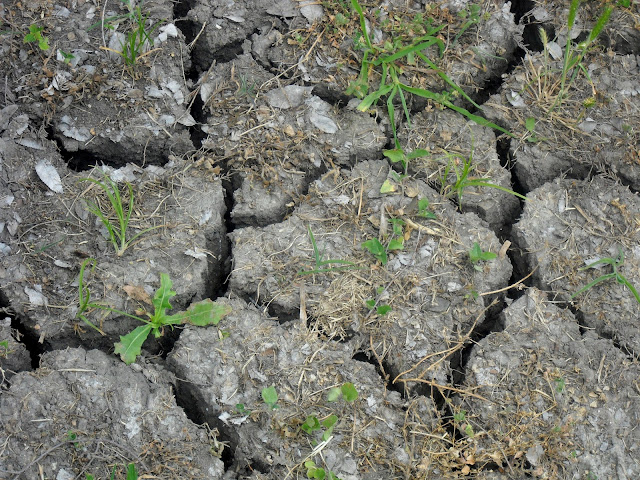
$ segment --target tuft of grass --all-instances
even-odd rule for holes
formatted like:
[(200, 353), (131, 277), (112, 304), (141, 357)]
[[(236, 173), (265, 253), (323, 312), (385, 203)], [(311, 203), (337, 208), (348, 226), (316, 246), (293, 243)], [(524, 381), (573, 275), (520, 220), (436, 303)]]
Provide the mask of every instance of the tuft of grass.
[[(571, 41), (572, 36), (571, 33), (574, 26), (578, 9), (582, 0), (572, 0), (570, 4), (567, 22), (567, 37), (563, 59), (559, 90), (558, 94), (548, 113), (550, 113), (567, 97), (569, 89), (575, 80), (579, 72), (582, 71), (588, 79), (589, 77), (587, 70), (582, 63), (583, 58), (602, 31), (608, 22), (611, 14), (614, 8), (612, 4), (606, 5), (597, 20), (593, 28), (586, 39), (574, 46)], [(540, 32), (546, 52), (546, 31), (543, 35), (543, 30)]]
[[(332, 272), (350, 269), (357, 268), (356, 264), (349, 261), (338, 259), (323, 259), (324, 255), (324, 249), (321, 253), (317, 246), (311, 227), (308, 225), (308, 233), (313, 249), (314, 254), (315, 268), (311, 270), (300, 270), (297, 275), (307, 275), (312, 274)], [(338, 265), (336, 266), (330, 266), (332, 265)]]
[(160, 227), (156, 226), (145, 229), (128, 239), (127, 232), (131, 216), (133, 210), (134, 200), (133, 190), (131, 184), (127, 183), (126, 184), (128, 190), (129, 200), (128, 206), (125, 206), (118, 187), (108, 174), (103, 172), (104, 177), (104, 181), (100, 181), (89, 177), (83, 178), (79, 181), (84, 181), (92, 183), (100, 187), (106, 193), (118, 223), (112, 223), (108, 212), (105, 212), (95, 203), (87, 201), (88, 209), (91, 213), (97, 216), (108, 231), (109, 237), (114, 247), (117, 256), (122, 256), (127, 249), (143, 234)]
[(571, 296), (572, 299), (588, 290), (599, 283), (607, 280), (614, 279), (620, 284), (625, 285), (632, 293), (639, 304), (640, 304), (640, 295), (636, 289), (618, 269), (624, 262), (624, 254), (621, 248), (619, 248), (619, 254), (615, 259), (610, 257), (603, 258), (579, 269), (580, 270), (586, 270), (604, 264), (611, 265), (613, 271), (609, 274), (601, 275), (583, 287)]
[[(364, 42), (357, 41), (363, 51), (363, 55), (359, 77), (347, 88), (347, 94), (354, 94), (363, 99), (357, 108), (362, 111), (366, 111), (386, 96), (387, 110), (394, 137), (395, 147), (400, 148), (397, 136), (394, 101), (396, 97), (400, 99), (401, 106), (408, 125), (412, 125), (407, 104), (407, 93), (430, 100), (455, 111), (482, 126), (487, 126), (512, 136), (510, 132), (480, 116), (473, 114), (466, 109), (456, 105), (450, 100), (458, 95), (477, 108), (480, 107), (423, 52), (431, 47), (437, 47), (440, 58), (444, 53), (445, 43), (436, 35), (445, 26), (431, 27), (429, 23), (425, 34), (414, 38), (409, 45), (403, 46), (399, 40), (390, 40), (380, 46), (373, 44), (366, 27), (365, 14), (357, 0), (351, 0), (352, 6), (360, 18), (360, 37)], [(419, 59), (434, 72), (449, 86), (450, 90), (440, 93), (421, 88), (411, 87), (400, 80), (406, 65), (415, 65)], [(369, 93), (369, 73), (377, 68), (381, 70), (380, 85), (376, 91)], [(478, 11), (465, 24), (467, 29), (477, 20)]]
[(132, 67), (142, 58), (150, 54), (153, 50), (145, 51), (147, 44), (150, 48), (154, 44), (152, 36), (155, 31), (164, 21), (159, 21), (147, 28), (147, 23), (149, 19), (149, 14), (143, 15), (139, 5), (133, 7), (129, 1), (125, 1), (130, 11), (122, 17), (131, 19), (133, 27), (126, 37), (125, 41), (121, 46), (122, 50), (118, 51), (102, 45), (100, 48), (120, 55), (127, 66)]

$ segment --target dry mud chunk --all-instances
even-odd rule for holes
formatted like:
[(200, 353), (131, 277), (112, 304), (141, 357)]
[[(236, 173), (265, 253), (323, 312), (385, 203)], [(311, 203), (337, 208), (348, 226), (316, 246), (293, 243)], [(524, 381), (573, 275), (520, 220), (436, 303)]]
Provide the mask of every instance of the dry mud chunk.
[[(621, 251), (625, 259), (616, 269), (637, 289), (640, 285), (640, 233), (637, 228), (640, 200), (626, 188), (603, 178), (597, 177), (591, 181), (557, 180), (529, 193), (521, 220), (512, 228), (516, 242), (525, 252), (526, 269), (530, 271), (537, 267), (534, 277), (537, 287), (550, 292), (554, 299), (570, 301), (572, 295), (599, 277), (613, 273), (612, 266), (605, 263), (589, 268), (584, 268), (602, 258), (617, 259)], [(595, 285), (572, 299), (584, 324), (606, 338), (612, 338), (621, 345), (635, 352), (640, 351), (640, 327), (638, 323), (638, 302), (630, 290), (614, 278), (610, 278)]]
[(528, 191), (565, 174), (575, 178), (586, 178), (593, 170), (614, 174), (635, 190), (640, 190), (640, 172), (637, 148), (640, 138), (638, 128), (640, 101), (640, 88), (637, 81), (640, 71), (636, 55), (610, 57), (604, 54), (593, 53), (584, 58), (583, 64), (588, 65), (589, 81), (582, 72), (578, 73), (573, 84), (566, 89), (567, 97), (556, 103), (559, 91), (554, 86), (560, 83), (561, 61), (551, 61), (548, 54), (527, 55), (523, 65), (518, 67), (506, 79), (499, 94), (492, 96), (482, 109), (487, 118), (505, 127), (517, 136), (510, 143), (510, 153), (515, 162), (515, 172), (518, 179)]
[[(353, 351), (349, 345), (335, 342), (324, 342), (300, 320), (281, 326), (241, 300), (225, 300), (233, 309), (218, 327), (227, 334), (223, 336), (215, 329), (185, 329), (168, 359), (168, 367), (179, 377), (178, 393), (209, 425), (215, 425), (229, 437), (236, 469), (248, 466), (267, 473), (263, 478), (283, 478), (292, 468), (302, 475), (306, 470), (301, 466), (306, 459), (312, 459), (318, 466), (332, 471), (344, 480), (392, 478), (401, 471), (414, 469), (424, 451), (437, 451), (445, 446), (437, 437), (437, 413), (431, 400), (423, 396), (404, 402), (398, 393), (387, 391), (382, 380), (370, 363), (352, 360)], [(321, 441), (319, 430), (308, 434), (301, 430), (302, 423), (311, 415), (323, 421), (332, 414), (339, 418), (330, 438), (319, 452), (312, 453), (311, 440)], [(330, 389), (352, 382), (359, 398), (351, 403), (340, 397), (332, 402), (327, 400)], [(261, 399), (262, 389), (273, 386), (278, 394), (278, 408), (272, 409)]]
[(3, 420), (0, 432), (3, 448), (0, 464), (0, 473), (12, 472), (12, 477), (29, 479), (50, 478), (74, 478), (89, 472), (99, 478), (107, 478), (113, 465), (134, 462), (140, 475), (151, 475), (169, 479), (187, 478), (218, 479), (222, 477), (223, 463), (211, 453), (211, 440), (205, 432), (189, 421), (182, 410), (177, 407), (169, 385), (148, 379), (154, 372), (144, 367), (137, 371), (97, 350), (87, 351), (79, 348), (54, 352), (44, 356), (41, 367), (36, 374), (22, 373), (14, 377), (11, 389), (0, 397)]
[[(466, 385), (482, 398), (468, 396), (458, 402), (475, 434), (468, 437), (463, 456), (472, 454), (477, 464), (496, 462), (512, 475), (525, 473), (525, 468), (533, 476), (543, 478), (575, 479), (584, 477), (630, 479), (639, 477), (640, 432), (634, 427), (640, 421), (637, 388), (640, 365), (637, 360), (625, 355), (609, 340), (597, 338), (592, 332), (582, 336), (577, 322), (569, 310), (561, 310), (547, 300), (541, 291), (533, 289), (506, 309), (503, 317), (504, 331), (492, 333), (474, 346), (467, 367)], [(524, 459), (531, 465), (525, 467)]]
[[(235, 230), (232, 234), (234, 265), (229, 285), (233, 292), (265, 304), (282, 319), (307, 315), (318, 330), (328, 337), (349, 338), (355, 336), (365, 350), (372, 348), (384, 362), (393, 378), (409, 370), (405, 378), (424, 378), (417, 383), (446, 383), (448, 373), (447, 354), (458, 349), (473, 327), (484, 320), (484, 302), (475, 294), (496, 290), (506, 286), (512, 267), (505, 256), (472, 266), (467, 255), (475, 242), (485, 251), (499, 252), (500, 246), (495, 236), (477, 216), (470, 213), (462, 215), (421, 181), (407, 180), (394, 194), (386, 195), (379, 193), (384, 181), (394, 182), (388, 164), (382, 161), (360, 162), (352, 171), (330, 172), (312, 185), (308, 201), (301, 204), (286, 221), (260, 229), (248, 228)], [(386, 265), (381, 265), (361, 244), (375, 238), (385, 246), (393, 239), (404, 242), (403, 250), (388, 251)], [(428, 220), (418, 215), (417, 198), (427, 199), (437, 220)], [(344, 263), (315, 264), (310, 232), (314, 237), (319, 260), (352, 262), (351, 269)], [(377, 306), (390, 305), (392, 310), (386, 314), (378, 314)], [(433, 354), (436, 358), (416, 366), (421, 359)], [(371, 310), (365, 304), (372, 299), (377, 307)]]
[[(409, 172), (424, 180), (431, 185), (439, 186), (447, 195), (457, 200), (462, 210), (475, 212), (496, 231), (502, 227), (515, 216), (519, 205), (517, 197), (500, 189), (486, 186), (455, 189), (456, 184), (462, 186), (467, 182), (479, 179), (506, 189), (511, 189), (511, 173), (501, 166), (497, 155), (495, 134), (488, 128), (480, 126), (451, 111), (432, 110), (431, 112), (422, 112), (412, 117), (411, 126), (405, 126), (400, 130), (399, 135), (407, 153), (420, 149), (428, 151), (426, 155), (408, 161)], [(465, 173), (465, 162), (469, 163), (469, 170)]]
[[(128, 239), (147, 228), (157, 227), (141, 235), (121, 256), (117, 255), (102, 223), (87, 210), (87, 202), (97, 203), (114, 222), (115, 216), (105, 193), (96, 185), (79, 180), (89, 174), (73, 174), (62, 172), (63, 193), (54, 195), (34, 189), (26, 191), (22, 207), (16, 210), (22, 218), (17, 237), (10, 243), (11, 254), (3, 259), (3, 267), (0, 271), (0, 285), (10, 304), (26, 328), (49, 347), (84, 346), (108, 349), (124, 334), (139, 326), (139, 322), (129, 318), (92, 309), (83, 313), (104, 332), (104, 336), (77, 319), (79, 300), (78, 278), (81, 264), (88, 258), (96, 258), (95, 271), (88, 263), (85, 273), (84, 287), (89, 289), (92, 301), (133, 314), (136, 309), (153, 310), (151, 300), (160, 282), (160, 275), (167, 272), (178, 295), (170, 301), (175, 309), (185, 308), (192, 300), (210, 296), (223, 280), (222, 264), (227, 250), (223, 193), (220, 181), (207, 179), (203, 173), (192, 167), (186, 177), (179, 165), (174, 172), (132, 166), (111, 173), (115, 177), (125, 175), (133, 184), (134, 206), (127, 233)], [(123, 201), (128, 210), (129, 192), (120, 184)], [(91, 177), (104, 181), (101, 170), (96, 170)]]

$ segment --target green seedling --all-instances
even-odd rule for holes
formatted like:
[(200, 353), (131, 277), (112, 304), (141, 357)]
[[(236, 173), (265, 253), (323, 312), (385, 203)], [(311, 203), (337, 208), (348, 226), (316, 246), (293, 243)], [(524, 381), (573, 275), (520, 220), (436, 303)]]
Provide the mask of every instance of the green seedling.
[(171, 309), (170, 299), (177, 294), (172, 289), (172, 283), (168, 275), (163, 272), (160, 276), (160, 286), (154, 295), (152, 302), (154, 313), (145, 312), (147, 319), (116, 309), (100, 304), (91, 302), (89, 289), (84, 286), (84, 273), (86, 266), (90, 263), (95, 264), (95, 259), (90, 258), (84, 261), (81, 267), (79, 279), (79, 317), (87, 324), (101, 333), (104, 333), (82, 315), (90, 308), (103, 310), (132, 318), (144, 323), (125, 336), (120, 336), (120, 341), (114, 344), (114, 353), (118, 354), (126, 364), (132, 364), (141, 353), (142, 345), (151, 333), (157, 338), (162, 336), (166, 327), (189, 324), (196, 326), (203, 326), (217, 325), (221, 319), (231, 311), (231, 307), (217, 303), (207, 299), (191, 304), (187, 310), (173, 315), (168, 315), (167, 310)]
[(469, 258), (472, 264), (474, 269), (478, 271), (482, 271), (482, 267), (478, 262), (485, 261), (489, 261), (497, 258), (497, 254), (491, 252), (487, 252), (483, 251), (478, 242), (475, 242), (473, 246), (469, 252)]
[[(322, 273), (332, 272), (356, 268), (358, 267), (352, 262), (339, 259), (331, 259), (323, 260), (324, 250), (320, 253), (311, 228), (309, 225), (308, 229), (308, 233), (313, 249), (315, 265), (315, 268), (311, 270), (302, 270), (298, 272), (298, 275), (304, 275)], [(340, 265), (338, 266), (330, 266), (332, 265)]]
[(458, 428), (462, 427), (462, 430), (471, 438), (473, 438), (475, 434), (474, 433), (473, 428), (470, 423), (466, 422), (466, 410), (461, 410), (453, 415), (454, 423)]
[(430, 152), (426, 150), (422, 149), (417, 149), (407, 154), (402, 148), (394, 148), (396, 149), (383, 150), (383, 155), (389, 159), (393, 163), (401, 163), (405, 175), (407, 174), (408, 164), (410, 160), (421, 157), (430, 156)]
[(386, 265), (388, 261), (387, 253), (385, 248), (377, 238), (373, 238), (362, 243), (362, 247), (366, 249), (377, 259), (383, 264), (381, 265)]
[[(381, 99), (386, 96), (387, 110), (394, 137), (395, 147), (400, 148), (396, 129), (394, 98), (399, 98), (407, 124), (411, 123), (406, 94), (411, 94), (430, 100), (455, 111), (482, 126), (488, 126), (512, 136), (510, 132), (497, 125), (454, 104), (451, 100), (457, 96), (462, 97), (475, 107), (480, 107), (423, 52), (429, 48), (436, 47), (441, 58), (445, 49), (445, 43), (436, 35), (445, 26), (433, 27), (429, 25), (425, 34), (414, 38), (410, 45), (404, 46), (398, 41), (387, 41), (381, 46), (373, 44), (367, 30), (364, 12), (357, 0), (351, 0), (352, 7), (358, 14), (360, 21), (360, 30), (357, 44), (363, 49), (363, 55), (359, 77), (347, 88), (347, 94), (353, 94), (363, 99), (357, 108), (362, 111), (367, 111)], [(409, 86), (400, 79), (406, 67), (415, 65), (421, 60), (426, 67), (435, 73), (452, 89), (442, 93)], [(381, 69), (381, 77), (378, 89), (369, 94), (369, 73), (376, 68)]]
[(154, 313), (146, 313), (148, 320), (113, 309), (108, 310), (117, 312), (138, 320), (144, 323), (125, 336), (120, 336), (120, 342), (115, 343), (115, 351), (126, 364), (133, 363), (141, 351), (141, 346), (151, 332), (157, 338), (163, 335), (165, 326), (172, 328), (176, 325), (190, 324), (196, 326), (203, 326), (217, 325), (221, 319), (231, 311), (231, 307), (207, 299), (191, 304), (187, 310), (173, 315), (167, 315), (167, 310), (172, 308), (169, 300), (176, 295), (175, 291), (171, 290), (172, 282), (167, 274), (162, 273), (160, 287), (156, 292), (153, 298)]
[(95, 304), (90, 301), (90, 289), (85, 285), (84, 276), (86, 267), (91, 263), (91, 272), (95, 271), (96, 260), (92, 258), (88, 258), (82, 262), (78, 279), (78, 287), (79, 307), (75, 317), (81, 319), (84, 323), (98, 332), (102, 335), (106, 334), (86, 317), (85, 313), (91, 310), (104, 308), (104, 306), (100, 304)]
[(392, 310), (391, 306), (387, 304), (379, 304), (380, 301), (379, 296), (384, 292), (385, 288), (383, 287), (378, 287), (376, 290), (376, 298), (369, 299), (364, 302), (370, 310), (375, 309), (376, 313), (382, 316), (388, 314)]
[[(442, 187), (441, 193), (449, 196), (456, 195), (458, 199), (458, 204), (461, 205), (465, 189), (471, 187), (487, 187), (496, 189), (513, 195), (523, 200), (527, 200), (526, 197), (512, 190), (490, 182), (488, 177), (472, 177), (471, 174), (475, 168), (473, 164), (473, 149), (468, 158), (447, 152), (444, 153), (448, 158), (448, 162), (443, 174), (440, 179)], [(450, 186), (448, 183), (449, 177), (454, 174), (454, 181)]]
[(525, 122), (525, 127), (530, 135), (525, 139), (529, 142), (534, 143), (538, 143), (547, 139), (537, 137), (535, 134), (536, 119), (532, 117), (528, 117)]
[(565, 379), (563, 378), (555, 378), (554, 380), (556, 393), (557, 392), (560, 393), (564, 391), (565, 387)]
[(266, 387), (262, 389), (261, 394), (262, 398), (266, 405), (270, 407), (273, 410), (279, 408), (277, 404), (278, 400), (278, 394), (274, 386), (269, 386), (271, 387)]
[(156, 22), (147, 31), (147, 23), (149, 19), (149, 15), (143, 16), (140, 6), (132, 8), (130, 3), (126, 2), (130, 10), (130, 15), (124, 15), (132, 20), (133, 28), (127, 35), (125, 41), (121, 46), (121, 51), (116, 50), (103, 46), (99, 48), (115, 53), (121, 56), (127, 66), (132, 67), (142, 58), (152, 53), (152, 50), (144, 52), (147, 47), (153, 46), (153, 41), (152, 36), (155, 31), (163, 22)]
[(45, 51), (49, 49), (48, 39), (42, 35), (43, 27), (38, 27), (33, 24), (29, 26), (29, 33), (25, 34), (23, 41), (23, 43), (32, 43), (37, 42), (40, 50)]
[(322, 436), (322, 441), (324, 442), (328, 441), (339, 418), (334, 414), (328, 415), (328, 417), (321, 421), (315, 415), (308, 416), (305, 421), (301, 426), (302, 430), (309, 435), (311, 435), (317, 431), (323, 431)]
[(330, 403), (336, 401), (341, 397), (346, 401), (350, 403), (354, 402), (358, 397), (358, 393), (353, 383), (347, 382), (340, 387), (335, 387), (330, 390), (327, 399)]
[(579, 269), (580, 270), (584, 270), (597, 267), (595, 266), (606, 264), (611, 265), (613, 271), (611, 273), (603, 275), (593, 280), (571, 296), (572, 299), (601, 282), (611, 279), (615, 279), (620, 284), (627, 286), (632, 293), (639, 304), (640, 304), (640, 295), (636, 289), (618, 269), (624, 262), (624, 255), (621, 247), (619, 250), (619, 254), (615, 259), (610, 257), (603, 258)]
[(479, 23), (481, 18), (480, 15), (481, 7), (477, 4), (472, 4), (468, 6), (468, 10), (464, 9), (458, 12), (458, 16), (465, 20), (459, 31), (455, 37), (452, 43), (454, 46), (458, 40), (470, 27)]
[(243, 403), (239, 403), (235, 405), (235, 408), (236, 410), (240, 415), (247, 416), (251, 415), (252, 411), (248, 409), (247, 410), (245, 406)]
[(63, 62), (66, 64), (70, 64), (70, 63), (75, 57), (73, 54), (65, 52), (61, 50), (59, 50), (60, 53), (63, 58)]
[[(577, 13), (581, 0), (572, 0), (570, 4), (567, 25), (567, 37), (560, 80), (559, 92), (555, 100), (548, 113), (551, 113), (567, 96), (567, 92), (581, 70), (589, 80), (589, 76), (587, 70), (581, 62), (591, 46), (607, 24), (614, 7), (613, 5), (606, 5), (587, 38), (574, 47), (571, 41), (572, 35), (572, 30), (575, 24)], [(545, 44), (546, 34), (541, 36)]]
[(2, 340), (4, 341), (0, 341), (0, 357), (3, 358), (7, 358), (10, 353), (9, 348), (9, 344), (8, 340)]
[(328, 472), (323, 468), (316, 466), (315, 462), (309, 459), (305, 461), (304, 465), (307, 469), (307, 478), (311, 479), (324, 480), (342, 480), (336, 476), (333, 472), (329, 471)]
[(437, 217), (429, 208), (430, 204), (429, 200), (425, 198), (418, 199), (418, 211), (417, 215), (424, 218), (429, 219), (437, 219)]
[(122, 256), (125, 251), (142, 235), (161, 226), (156, 226), (145, 229), (135, 235), (131, 238), (128, 238), (127, 231), (133, 210), (134, 202), (133, 190), (131, 184), (126, 183), (128, 191), (129, 199), (128, 207), (124, 204), (118, 187), (105, 171), (103, 182), (89, 177), (81, 179), (99, 186), (106, 193), (118, 223), (112, 223), (107, 212), (103, 212), (97, 204), (89, 201), (87, 201), (88, 210), (98, 217), (107, 230), (110, 239), (114, 247), (117, 256)]

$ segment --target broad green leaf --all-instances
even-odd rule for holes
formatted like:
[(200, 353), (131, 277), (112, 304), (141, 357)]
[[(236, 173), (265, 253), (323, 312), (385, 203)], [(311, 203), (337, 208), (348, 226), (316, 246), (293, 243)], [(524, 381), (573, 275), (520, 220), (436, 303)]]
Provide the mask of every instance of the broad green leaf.
[(351, 402), (355, 401), (358, 397), (358, 393), (353, 383), (347, 382), (343, 384), (341, 388), (341, 392), (344, 398), (347, 402)]
[(385, 315), (392, 310), (392, 307), (389, 305), (385, 304), (385, 305), (378, 306), (376, 310), (377, 314), (382, 316)]
[(392, 149), (388, 150), (383, 150), (383, 155), (388, 158), (393, 163), (401, 162), (404, 163), (405, 159), (405, 154), (403, 149)]
[[(341, 389), (337, 387), (333, 387), (329, 392), (327, 396), (327, 401), (332, 402), (336, 401), (339, 398), (341, 394)], [(368, 305), (368, 300), (367, 303)]]
[(270, 386), (263, 389), (261, 393), (263, 401), (269, 406), (273, 409), (277, 407), (278, 396), (277, 392), (274, 386)]
[(327, 430), (323, 433), (322, 438), (323, 441), (327, 441), (332, 434), (334, 428), (338, 420), (338, 418), (335, 414), (331, 414), (328, 418), (323, 421), (322, 424)]
[(128, 334), (124, 336), (120, 336), (120, 342), (115, 343), (115, 349), (114, 353), (120, 355), (121, 358), (127, 365), (133, 363), (141, 352), (141, 347), (144, 342), (153, 328), (151, 324), (147, 324), (138, 327)]
[(172, 282), (167, 274), (163, 273), (161, 275), (161, 283), (160, 287), (156, 292), (152, 301), (155, 311), (152, 320), (158, 323), (163, 323), (162, 320), (165, 317), (167, 309), (171, 309), (170, 299), (177, 294), (176, 292), (171, 290)]
[(525, 122), (525, 126), (526, 128), (529, 132), (533, 132), (535, 129), (535, 125), (536, 123), (535, 118), (531, 117), (528, 117)]
[(388, 248), (388, 250), (392, 251), (397, 250), (402, 250), (404, 247), (403, 240), (400, 238), (396, 239), (392, 239), (389, 243)]
[(230, 306), (214, 302), (210, 299), (206, 299), (201, 301), (191, 304), (187, 310), (167, 317), (163, 324), (190, 324), (200, 326), (217, 325), (222, 318), (231, 312)]

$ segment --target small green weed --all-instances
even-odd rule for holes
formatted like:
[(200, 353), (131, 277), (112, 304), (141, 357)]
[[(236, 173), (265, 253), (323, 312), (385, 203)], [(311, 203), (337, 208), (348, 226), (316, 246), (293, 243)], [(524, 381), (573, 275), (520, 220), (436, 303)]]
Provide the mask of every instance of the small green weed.
[(161, 227), (156, 226), (145, 229), (135, 235), (131, 238), (127, 239), (127, 231), (133, 210), (134, 198), (132, 186), (128, 183), (126, 185), (128, 190), (129, 200), (128, 209), (124, 204), (118, 187), (105, 171), (103, 173), (105, 181), (103, 182), (89, 177), (81, 179), (81, 181), (87, 181), (99, 186), (106, 194), (117, 219), (117, 224), (113, 224), (109, 218), (108, 213), (102, 211), (96, 203), (87, 200), (88, 210), (98, 217), (107, 230), (117, 256), (122, 256), (125, 251), (143, 234)]
[(580, 270), (584, 270), (594, 268), (599, 265), (606, 264), (611, 265), (613, 271), (611, 273), (603, 275), (593, 280), (571, 296), (572, 299), (601, 282), (611, 279), (615, 279), (620, 284), (627, 286), (632, 293), (639, 304), (640, 304), (640, 295), (636, 289), (627, 279), (622, 273), (618, 272), (618, 268), (624, 263), (624, 254), (621, 248), (619, 250), (619, 254), (615, 259), (610, 257), (603, 258), (579, 269)]
[[(352, 7), (358, 14), (360, 21), (360, 33), (354, 44), (364, 50), (359, 77), (347, 88), (347, 94), (353, 94), (363, 99), (357, 108), (365, 112), (382, 98), (386, 97), (387, 110), (392, 128), (396, 148), (400, 148), (397, 136), (394, 101), (397, 96), (400, 100), (401, 106), (408, 125), (411, 124), (406, 94), (412, 94), (430, 100), (455, 111), (482, 126), (488, 126), (512, 136), (510, 132), (497, 125), (454, 104), (451, 100), (458, 95), (479, 109), (477, 104), (430, 59), (423, 52), (431, 47), (437, 47), (440, 57), (444, 54), (445, 44), (436, 34), (445, 26), (433, 27), (425, 21), (426, 33), (413, 39), (409, 46), (404, 46), (398, 38), (386, 41), (382, 46), (373, 44), (367, 30), (364, 12), (357, 0), (351, 0)], [(401, 80), (405, 67), (417, 65), (418, 60), (422, 61), (426, 67), (437, 74), (452, 90), (442, 93), (438, 93), (408, 85)], [(379, 87), (375, 92), (369, 93), (369, 73), (377, 67), (381, 68), (381, 77)]]
[(451, 44), (455, 45), (460, 37), (472, 26), (479, 23), (481, 19), (480, 12), (481, 10), (481, 6), (477, 4), (469, 4), (468, 7), (458, 12), (459, 17), (465, 20), (459, 31)]
[(278, 394), (276, 390), (275, 386), (271, 385), (273, 386), (263, 388), (261, 392), (262, 398), (266, 405), (270, 407), (273, 410), (279, 408), (278, 403), (277, 405), (278, 399)]
[(376, 313), (381, 316), (385, 315), (391, 311), (392, 307), (387, 304), (380, 304), (380, 295), (385, 292), (385, 287), (378, 287), (376, 290), (376, 298), (369, 299), (365, 301), (366, 306), (371, 310), (375, 309)]
[(475, 242), (473, 246), (469, 252), (469, 258), (472, 264), (474, 269), (478, 271), (482, 271), (482, 266), (478, 264), (482, 261), (489, 261), (497, 258), (497, 254), (491, 252), (487, 252), (483, 251), (478, 242)]
[(403, 250), (404, 244), (403, 227), (405, 223), (404, 220), (397, 218), (388, 219), (392, 226), (392, 235), (389, 236), (386, 246), (382, 244), (378, 238), (373, 238), (362, 243), (362, 247), (366, 249), (377, 259), (384, 265), (386, 265), (388, 261), (388, 252)]
[(563, 392), (565, 388), (565, 379), (560, 377), (554, 379), (555, 387), (556, 392), (559, 393)]
[(160, 285), (153, 298), (154, 313), (144, 312), (149, 320), (104, 305), (91, 302), (89, 289), (84, 286), (83, 278), (85, 269), (88, 263), (95, 263), (95, 259), (90, 258), (84, 261), (81, 268), (79, 280), (79, 300), (80, 306), (78, 314), (83, 321), (97, 330), (101, 333), (104, 333), (82, 315), (89, 308), (95, 308), (122, 315), (138, 320), (145, 324), (136, 328), (128, 334), (120, 337), (120, 341), (114, 344), (114, 353), (118, 354), (127, 365), (133, 363), (141, 352), (141, 347), (151, 332), (157, 339), (164, 334), (164, 327), (172, 328), (176, 325), (189, 324), (199, 326), (217, 325), (221, 319), (231, 311), (230, 307), (207, 299), (191, 304), (187, 310), (173, 315), (167, 315), (167, 310), (171, 309), (170, 299), (177, 294), (172, 289), (172, 282), (167, 274), (161, 273)]
[(129, 14), (124, 15), (125, 18), (129, 18), (132, 22), (133, 26), (132, 30), (127, 35), (125, 41), (121, 46), (122, 50), (120, 51), (103, 46), (99, 48), (118, 54), (121, 56), (127, 66), (132, 67), (143, 57), (148, 55), (153, 51), (143, 51), (149, 46), (153, 46), (153, 41), (152, 36), (155, 31), (163, 22), (157, 22), (147, 29), (147, 23), (149, 19), (149, 15), (143, 16), (141, 9), (139, 5), (132, 7), (130, 1), (125, 1), (129, 9)]
[(9, 344), (8, 340), (2, 340), (4, 341), (0, 341), (0, 358), (7, 358), (10, 353), (11, 353), (9, 349)]
[[(353, 262), (339, 259), (331, 259), (323, 260), (324, 250), (320, 252), (317, 246), (311, 227), (308, 225), (308, 233), (313, 249), (315, 265), (315, 268), (311, 270), (300, 270), (297, 275), (307, 275), (312, 274), (332, 272), (349, 269), (358, 268)], [(331, 265), (340, 265), (338, 266), (329, 266)]]
[[(608, 22), (614, 6), (610, 4), (605, 6), (601, 14), (597, 20), (593, 28), (586, 39), (575, 46), (571, 43), (572, 32), (581, 0), (572, 0), (569, 7), (569, 12), (567, 22), (567, 37), (560, 80), (559, 92), (554, 102), (548, 112), (551, 113), (567, 96), (567, 92), (581, 70), (589, 79), (588, 71), (581, 62), (591, 46), (602, 31)], [(546, 33), (541, 33), (541, 37), (546, 50)]]
[(417, 215), (424, 218), (429, 219), (437, 219), (437, 217), (430, 209), (430, 203), (428, 199), (424, 198), (420, 198), (418, 201), (418, 210)]
[(468, 437), (473, 438), (475, 434), (473, 428), (466, 418), (466, 410), (460, 410), (453, 415), (454, 423), (457, 428), (461, 428), (465, 433)]
[(389, 159), (393, 163), (401, 163), (405, 175), (407, 174), (408, 164), (410, 160), (421, 157), (430, 156), (430, 152), (426, 150), (422, 149), (417, 149), (407, 154), (402, 148), (394, 148), (396, 149), (383, 150), (383, 155)]
[(32, 43), (37, 42), (40, 50), (45, 51), (49, 49), (48, 39), (42, 35), (43, 27), (38, 27), (33, 24), (29, 26), (29, 33), (25, 34), (23, 41), (23, 43)]
[(330, 402), (338, 401), (337, 400), (342, 397), (346, 401), (350, 403), (354, 402), (358, 397), (358, 393), (353, 383), (347, 382), (341, 386), (332, 388), (329, 392), (327, 399)]
[(63, 62), (66, 64), (70, 64), (70, 63), (75, 57), (73, 54), (65, 52), (61, 50), (59, 50), (60, 54), (63, 58)]
[(545, 138), (541, 138), (537, 137), (535, 133), (536, 119), (532, 117), (528, 117), (525, 121), (525, 127), (529, 134), (526, 138), (527, 142), (536, 143), (546, 140)]
[(100, 304), (91, 303), (90, 298), (90, 290), (85, 284), (84, 276), (86, 267), (91, 263), (91, 272), (95, 271), (96, 260), (92, 258), (88, 258), (83, 261), (81, 265), (78, 280), (78, 287), (79, 307), (75, 317), (82, 320), (86, 324), (98, 332), (102, 335), (106, 334), (92, 322), (88, 320), (85, 314), (90, 310), (96, 309), (102, 309), (104, 306)]
[(307, 470), (307, 478), (311, 479), (324, 480), (342, 480), (336, 476), (332, 471), (326, 472), (324, 468), (317, 467), (313, 460), (309, 459), (310, 460), (305, 461), (304, 465)]
[[(456, 195), (458, 200), (459, 205), (461, 205), (464, 192), (465, 189), (471, 187), (490, 187), (513, 195), (523, 200), (527, 200), (526, 197), (512, 190), (490, 182), (488, 177), (472, 177), (471, 174), (475, 168), (473, 161), (473, 148), (468, 158), (457, 154), (445, 152), (448, 162), (440, 179), (442, 187), (441, 193), (449, 196)], [(451, 174), (456, 174), (453, 183), (449, 186), (448, 181)]]

